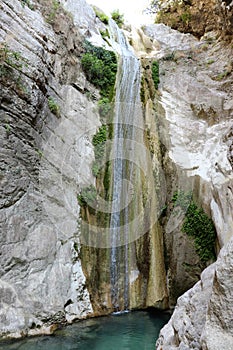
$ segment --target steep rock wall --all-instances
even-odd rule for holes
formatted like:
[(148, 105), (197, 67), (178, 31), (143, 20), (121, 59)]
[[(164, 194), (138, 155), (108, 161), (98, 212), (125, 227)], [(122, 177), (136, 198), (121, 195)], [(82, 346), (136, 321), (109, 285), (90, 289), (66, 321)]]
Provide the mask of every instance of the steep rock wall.
[[(99, 94), (87, 82), (80, 68), (79, 57), (82, 51), (80, 33), (74, 28), (71, 17), (60, 7), (55, 9), (42, 1), (34, 4), (34, 11), (19, 1), (1, 1), (1, 191), (1, 203), (0, 304), (0, 334), (4, 336), (18, 336), (53, 332), (55, 324), (85, 317), (93, 311), (85, 284), (85, 279), (79, 257), (79, 230), (78, 226), (79, 208), (77, 197), (81, 185), (87, 181), (94, 182), (89, 166), (94, 157), (91, 139), (99, 124), (99, 118), (94, 109), (94, 103), (87, 98), (86, 92), (95, 99)], [(41, 15), (41, 10), (47, 20), (48, 24)]]
[[(231, 158), (232, 140), (231, 132), (232, 128), (232, 45), (223, 41), (213, 32), (209, 33), (200, 41), (194, 39), (188, 34), (182, 34), (162, 25), (146, 26), (143, 31), (153, 40), (157, 42), (157, 54), (151, 51), (151, 56), (160, 60), (160, 82), (157, 109), (158, 127), (160, 131), (160, 140), (165, 149), (163, 163), (167, 181), (171, 190), (176, 186), (186, 190), (191, 189), (197, 202), (202, 206), (215, 223), (218, 241), (217, 252), (224, 246), (230, 259), (219, 257), (219, 265), (223, 267), (226, 261), (226, 271), (231, 271), (230, 253), (233, 230), (232, 203), (232, 162)], [(157, 349), (200, 349), (202, 345), (206, 349), (213, 349), (228, 348), (231, 341), (231, 329), (228, 324), (221, 323), (224, 317), (221, 313), (218, 322), (215, 317), (218, 296), (221, 300), (227, 321), (231, 308), (230, 302), (232, 295), (226, 291), (227, 298), (220, 297), (215, 286), (220, 284), (214, 278), (215, 265), (211, 265), (202, 275), (202, 280), (180, 298), (171, 320), (162, 332), (157, 344)], [(174, 210), (167, 213), (167, 217), (164, 223), (166, 244), (170, 252), (168, 267), (168, 277), (170, 281), (170, 300), (175, 302), (174, 288), (178, 288), (180, 293), (182, 284), (187, 286), (187, 278), (193, 277), (192, 284), (197, 278), (203, 266), (196, 266), (192, 248), (181, 231), (179, 224), (182, 220)], [(212, 339), (211, 327), (218, 330), (219, 341)], [(223, 283), (224, 277), (220, 277), (221, 285), (225, 283), (231, 285), (231, 278), (230, 273), (228, 277)], [(212, 297), (215, 305), (211, 307)], [(202, 333), (205, 326), (206, 331)]]

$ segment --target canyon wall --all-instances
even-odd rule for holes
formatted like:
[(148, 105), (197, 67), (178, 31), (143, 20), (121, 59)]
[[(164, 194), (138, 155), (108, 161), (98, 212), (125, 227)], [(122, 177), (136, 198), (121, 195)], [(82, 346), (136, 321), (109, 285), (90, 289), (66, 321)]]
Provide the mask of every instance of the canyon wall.
[[(232, 188), (233, 184), (232, 171), (232, 118), (233, 114), (232, 95), (232, 4), (224, 2), (211, 1), (206, 8), (204, 3), (180, 1), (167, 3), (159, 17), (164, 22), (184, 32), (190, 32), (196, 35), (197, 39), (189, 34), (183, 34), (182, 44), (177, 44), (177, 40), (182, 34), (166, 27), (162, 24), (144, 28), (145, 32), (150, 35), (152, 40), (157, 40), (160, 45), (160, 60), (161, 93), (158, 104), (158, 116), (161, 127), (161, 140), (166, 145), (168, 164), (174, 163), (178, 176), (182, 183), (192, 188), (196, 201), (200, 203), (216, 225), (217, 236), (216, 253), (220, 252), (216, 263), (209, 266), (201, 275), (201, 281), (179, 298), (171, 319), (161, 332), (156, 348), (160, 350), (173, 349), (227, 349), (232, 347), (232, 327), (230, 323), (232, 311), (232, 295), (227, 286), (232, 284), (231, 272), (232, 268), (232, 241), (233, 227)], [(180, 246), (184, 246), (184, 240), (178, 226), (178, 233), (172, 229), (178, 218), (171, 213), (171, 217), (165, 225), (165, 238), (171, 248), (170, 262), (173, 267), (170, 273), (172, 281), (176, 270), (175, 281), (178, 276), (185, 279), (195, 265), (187, 260), (190, 258), (189, 249), (185, 249), (187, 256), (180, 254)], [(183, 17), (187, 12), (191, 14), (185, 26)], [(186, 270), (185, 275), (181, 273), (182, 269)], [(195, 14), (199, 16), (199, 23)], [(218, 12), (220, 6), (222, 12)]]
[[(4, 337), (19, 337), (53, 332), (59, 324), (66, 324), (74, 320), (112, 312), (111, 285), (109, 277), (110, 265), (110, 249), (95, 247), (85, 241), (79, 197), (82, 190), (91, 186), (99, 188), (98, 180), (93, 176), (92, 167), (95, 155), (92, 141), (102, 123), (98, 110), (99, 91), (87, 79), (82, 69), (81, 58), (85, 50), (85, 38), (96, 45), (110, 47), (112, 43), (103, 40), (100, 31), (107, 29), (96, 16), (92, 8), (83, 1), (44, 1), (32, 2), (6, 0), (1, 2), (1, 146), (2, 150), (1, 157), (1, 227), (0, 334)], [(155, 155), (152, 165), (148, 142), (144, 134), (143, 119), (140, 131), (143, 149), (146, 154), (146, 161), (139, 155), (141, 168), (137, 173), (138, 178), (148, 169), (147, 173), (143, 174), (145, 191), (138, 185), (140, 201), (135, 202), (135, 207), (141, 209), (146, 202), (147, 208), (146, 215), (140, 217), (141, 232), (137, 236), (132, 228), (138, 231), (140, 227), (132, 226), (129, 253), (127, 276), (130, 309), (150, 306), (167, 307), (167, 292), (163, 253), (163, 239), (161, 227), (157, 219), (158, 206), (153, 182), (149, 174), (156, 170), (157, 161)], [(99, 219), (88, 212), (87, 224), (91, 224)], [(125, 273), (119, 277), (119, 286), (125, 279)], [(137, 73), (140, 88), (140, 69)], [(132, 86), (125, 86), (130, 91)], [(131, 101), (130, 109), (135, 102)]]
[[(1, 1), (1, 184), (1, 203), (0, 304), (0, 335), (17, 337), (29, 334), (51, 333), (57, 324), (85, 317), (93, 312), (79, 257), (79, 230), (78, 226), (79, 208), (77, 197), (79, 187), (87, 181), (94, 182), (90, 167), (94, 154), (91, 139), (100, 124), (99, 117), (94, 108), (94, 102), (90, 101), (89, 94), (98, 97), (98, 92), (87, 81), (81, 69), (79, 60), (82, 50), (80, 33), (74, 28), (71, 16), (60, 7), (55, 10), (51, 1), (50, 6), (43, 1), (33, 5), (33, 10), (21, 1)], [(95, 15), (90, 9), (94, 23)]]

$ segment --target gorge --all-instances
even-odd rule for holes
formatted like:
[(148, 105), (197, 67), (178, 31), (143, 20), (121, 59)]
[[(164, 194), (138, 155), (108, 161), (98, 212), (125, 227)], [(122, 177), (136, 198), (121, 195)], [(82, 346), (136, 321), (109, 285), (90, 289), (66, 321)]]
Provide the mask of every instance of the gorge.
[[(0, 334), (3, 339), (53, 333), (62, 324), (118, 311), (149, 308), (164, 309), (176, 307), (170, 321), (162, 330), (157, 343), (157, 349), (231, 349), (233, 333), (232, 322), (232, 246), (233, 216), (232, 163), (233, 138), (232, 127), (233, 98), (232, 81), (232, 4), (216, 0), (211, 1), (210, 8), (193, 0), (191, 5), (186, 2), (162, 2), (160, 20), (176, 29), (161, 24), (145, 25), (138, 30), (125, 24), (121, 30), (112, 19), (101, 21), (101, 15), (83, 0), (37, 1), (1, 0), (1, 55), (0, 68), (1, 90), (1, 178)], [(100, 81), (94, 80), (98, 64), (104, 72), (109, 64), (114, 75), (114, 82), (104, 91)], [(96, 64), (85, 71), (83, 58), (85, 54)], [(100, 80), (106, 78), (100, 73)]]

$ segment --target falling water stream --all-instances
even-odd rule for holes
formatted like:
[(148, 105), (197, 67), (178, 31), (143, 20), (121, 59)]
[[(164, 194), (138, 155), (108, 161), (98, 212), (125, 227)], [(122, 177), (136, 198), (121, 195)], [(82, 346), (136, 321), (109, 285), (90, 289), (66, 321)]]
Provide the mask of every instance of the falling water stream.
[(112, 190), (112, 201), (110, 228), (112, 233), (111, 242), (111, 266), (110, 270), (111, 278), (111, 289), (112, 304), (115, 311), (122, 310), (127, 310), (129, 306), (129, 261), (130, 257), (129, 234), (129, 213), (128, 202), (132, 195), (132, 188), (134, 172), (134, 166), (132, 162), (133, 150), (133, 142), (138, 135), (135, 131), (135, 124), (140, 125), (142, 121), (142, 113), (140, 105), (140, 64), (131, 47), (122, 32), (114, 21), (110, 21), (110, 29), (113, 45), (119, 56), (118, 71), (116, 85), (115, 107), (114, 120), (114, 131), (112, 155), (113, 162), (112, 171), (113, 176), (112, 181), (113, 185)]

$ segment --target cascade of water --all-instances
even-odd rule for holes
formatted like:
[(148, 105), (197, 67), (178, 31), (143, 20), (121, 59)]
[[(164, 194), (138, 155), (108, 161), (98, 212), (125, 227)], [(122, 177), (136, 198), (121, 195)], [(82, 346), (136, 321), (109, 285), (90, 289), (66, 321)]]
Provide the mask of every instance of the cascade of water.
[(112, 168), (112, 201), (110, 227), (112, 233), (111, 240), (111, 266), (110, 270), (111, 278), (111, 289), (112, 305), (115, 310), (129, 309), (129, 278), (130, 268), (129, 264), (130, 256), (130, 247), (128, 243), (129, 226), (124, 224), (129, 224), (129, 210), (127, 205), (127, 201), (130, 196), (130, 188), (129, 184), (133, 181), (134, 166), (130, 160), (133, 154), (133, 149), (129, 150), (130, 142), (136, 139), (135, 122), (137, 126), (141, 122), (137, 120), (143, 116), (140, 110), (140, 64), (132, 49), (126, 39), (123, 32), (117, 26), (114, 21), (110, 21), (110, 29), (113, 47), (118, 52), (119, 60), (116, 88), (114, 122), (114, 130), (112, 154), (113, 159)]

